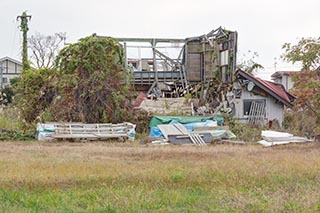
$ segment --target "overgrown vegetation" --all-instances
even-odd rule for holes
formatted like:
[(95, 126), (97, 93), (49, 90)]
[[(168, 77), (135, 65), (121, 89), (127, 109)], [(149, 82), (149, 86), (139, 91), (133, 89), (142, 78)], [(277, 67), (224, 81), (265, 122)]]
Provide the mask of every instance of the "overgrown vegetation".
[(288, 129), (299, 135), (305, 135), (310, 137), (319, 134), (320, 130), (320, 77), (320, 42), (319, 38), (303, 38), (295, 45), (287, 43), (282, 46), (285, 51), (282, 57), (285, 61), (295, 63), (302, 63), (302, 71), (296, 73), (293, 78), (294, 86), (290, 92), (297, 97), (295, 104), (292, 110), (286, 113), (285, 124)]
[(34, 133), (31, 131), (24, 131), (19, 129), (15, 130), (7, 129), (3, 129), (1, 130), (0, 131), (0, 141), (30, 141), (34, 140)]
[(54, 78), (54, 74), (58, 71), (51, 69), (31, 69), (23, 71), (20, 80), (16, 86), (17, 95), (16, 96), (17, 102), (17, 106), (19, 110), (22, 119), (23, 119), (26, 126), (40, 121), (42, 113), (48, 109), (54, 98), (55, 94), (55, 84), (58, 84)]
[(286, 61), (294, 64), (298, 62), (302, 64), (302, 70), (312, 70), (317, 69), (320, 65), (320, 38), (301, 38), (298, 42), (297, 44), (285, 43), (282, 47), (285, 51), (285, 52), (282, 56), (282, 58)]
[(70, 45), (62, 50), (59, 54), (56, 61), (58, 70), (58, 74), (57, 95), (61, 97), (55, 101), (51, 110), (57, 119), (73, 121), (79, 121), (91, 123), (94, 122), (120, 122), (126, 119), (130, 118), (131, 106), (130, 100), (132, 93), (129, 81), (130, 74), (123, 68), (123, 50), (117, 40), (112, 38), (100, 38), (95, 36), (91, 36), (82, 39), (77, 43)]
[(22, 125), (22, 123), (19, 117), (18, 111), (16, 108), (9, 106), (1, 106), (0, 111), (0, 141), (16, 140), (17, 141), (25, 141), (32, 140), (34, 137), (34, 131), (23, 130)]
[(28, 25), (28, 21), (32, 18), (31, 17), (29, 14), (28, 16), (25, 10), (20, 17), (19, 15), (18, 17), (21, 21), (19, 26), (21, 31), (23, 34), (22, 51), (22, 62), (23, 70), (31, 69), (30, 68), (30, 64), (28, 60), (28, 55), (27, 38), (27, 33), (29, 29)]
[(236, 135), (238, 140), (242, 140), (248, 142), (254, 142), (254, 143), (260, 140), (261, 140), (261, 134), (262, 128), (256, 127), (258, 126), (254, 126), (247, 124), (243, 124), (238, 121), (234, 119), (231, 119), (229, 122), (230, 130)]
[(316, 135), (320, 133), (320, 81), (318, 80), (317, 71), (302, 71), (293, 76), (294, 82), (294, 87), (291, 91), (297, 98), (294, 105), (293, 109), (287, 112), (285, 118), (285, 124), (288, 129), (300, 135), (305, 135), (310, 137)]
[(62, 121), (85, 122), (89, 123), (116, 122), (128, 121), (133, 117), (131, 111), (131, 101), (132, 90), (129, 82), (130, 74), (123, 68), (123, 51), (117, 40), (110, 38), (101, 38), (93, 35), (79, 40), (79, 42), (68, 46), (61, 50), (57, 58), (55, 66), (51, 69), (46, 68), (33, 70), (24, 70), (20, 81), (17, 87), (19, 93), (18, 98), (18, 106), (21, 112), (21, 116), (28, 125), (41, 121)]
[(21, 126), (21, 124), (19, 120), (18, 111), (18, 110), (13, 107), (1, 107), (0, 110), (0, 129), (5, 130), (3, 129), (10, 130), (19, 130)]

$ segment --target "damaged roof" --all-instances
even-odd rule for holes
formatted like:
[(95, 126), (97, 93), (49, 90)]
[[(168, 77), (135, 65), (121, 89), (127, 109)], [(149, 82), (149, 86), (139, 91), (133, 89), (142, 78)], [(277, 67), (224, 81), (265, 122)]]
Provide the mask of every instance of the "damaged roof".
[(245, 72), (241, 70), (237, 70), (237, 78), (241, 77), (251, 81), (257, 86), (261, 89), (263, 90), (280, 102), (289, 107), (290, 107), (294, 106), (292, 102), (297, 98), (288, 92), (285, 89), (281, 84), (261, 79), (252, 75), (252, 74)]

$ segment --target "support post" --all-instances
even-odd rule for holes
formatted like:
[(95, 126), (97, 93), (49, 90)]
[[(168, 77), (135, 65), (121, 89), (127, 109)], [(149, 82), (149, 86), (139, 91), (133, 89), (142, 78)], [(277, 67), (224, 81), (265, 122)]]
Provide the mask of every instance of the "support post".
[(155, 47), (156, 45), (156, 41), (154, 38), (152, 42), (153, 59), (153, 70), (155, 73), (155, 77), (156, 87), (158, 87), (158, 73), (157, 66), (156, 55), (156, 51)]

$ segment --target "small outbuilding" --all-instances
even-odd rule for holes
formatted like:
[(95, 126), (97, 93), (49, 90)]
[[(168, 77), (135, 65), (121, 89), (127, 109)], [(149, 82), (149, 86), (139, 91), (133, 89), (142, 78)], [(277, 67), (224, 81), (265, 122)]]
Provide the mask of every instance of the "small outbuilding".
[(238, 120), (243, 123), (257, 124), (258, 125), (267, 124), (271, 125), (277, 123), (282, 126), (284, 117), (284, 113), (285, 109), (293, 107), (293, 102), (296, 98), (288, 92), (286, 90), (282, 84), (277, 83), (261, 79), (249, 73), (245, 72), (239, 69), (236, 74), (236, 80), (234, 84), (235, 93), (234, 106), (234, 117)]

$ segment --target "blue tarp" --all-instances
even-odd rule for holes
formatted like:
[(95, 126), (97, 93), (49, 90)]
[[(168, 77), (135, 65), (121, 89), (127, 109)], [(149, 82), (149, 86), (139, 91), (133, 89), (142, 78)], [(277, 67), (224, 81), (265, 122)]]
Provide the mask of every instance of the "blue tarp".
[(173, 120), (177, 121), (182, 124), (194, 123), (199, 122), (204, 122), (208, 120), (216, 121), (218, 126), (223, 126), (224, 124), (224, 118), (219, 116), (153, 116), (149, 126), (150, 128), (155, 127), (160, 124), (171, 124), (169, 123)]
[[(208, 120), (204, 122), (196, 122), (181, 124), (184, 125), (189, 132), (192, 132), (195, 126), (196, 127), (200, 127), (213, 126), (217, 126), (217, 122), (212, 120)], [(162, 133), (158, 127), (157, 126), (155, 127), (151, 127), (149, 136), (152, 137), (159, 137), (163, 138), (164, 137)], [(181, 123), (175, 120), (171, 120), (169, 124), (179, 124)]]

